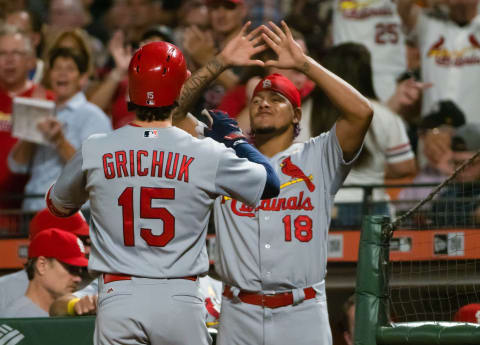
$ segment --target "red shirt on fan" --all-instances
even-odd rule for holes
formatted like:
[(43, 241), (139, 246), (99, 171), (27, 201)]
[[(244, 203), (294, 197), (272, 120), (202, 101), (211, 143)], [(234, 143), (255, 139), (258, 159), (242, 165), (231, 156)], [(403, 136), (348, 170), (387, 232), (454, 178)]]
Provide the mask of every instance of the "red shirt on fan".
[[(6, 91), (0, 88), (0, 170), (0, 195), (5, 195), (22, 194), (26, 183), (28, 179), (28, 175), (13, 174), (8, 167), (7, 158), (10, 151), (18, 139), (11, 136), (12, 126), (11, 116), (13, 99)], [(19, 97), (26, 97), (45, 98), (50, 100), (54, 100), (54, 94), (50, 91), (41, 90), (38, 85), (33, 84), (30, 88), (17, 95)], [(0, 209), (7, 209), (20, 208), (21, 204), (21, 200), (7, 199), (0, 198)]]

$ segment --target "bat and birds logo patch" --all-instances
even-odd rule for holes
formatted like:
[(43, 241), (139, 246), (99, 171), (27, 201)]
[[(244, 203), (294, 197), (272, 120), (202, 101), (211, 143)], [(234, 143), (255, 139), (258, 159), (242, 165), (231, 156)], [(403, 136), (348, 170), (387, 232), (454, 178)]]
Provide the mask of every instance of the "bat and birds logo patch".
[(280, 188), (282, 188), (292, 184), (300, 182), (304, 182), (311, 193), (315, 190), (315, 186), (312, 181), (314, 177), (311, 175), (307, 176), (300, 168), (291, 161), (291, 157), (289, 156), (282, 161), (280, 165), (282, 173), (292, 178), (291, 180), (281, 185)]

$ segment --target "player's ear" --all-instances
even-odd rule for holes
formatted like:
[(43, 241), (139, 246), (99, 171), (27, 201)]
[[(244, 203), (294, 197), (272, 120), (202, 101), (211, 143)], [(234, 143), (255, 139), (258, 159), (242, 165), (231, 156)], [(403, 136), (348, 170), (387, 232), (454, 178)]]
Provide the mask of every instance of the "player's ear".
[(43, 275), (46, 271), (48, 269), (48, 265), (50, 264), (47, 258), (43, 256), (39, 256), (36, 260), (35, 264), (35, 268), (36, 274)]
[(300, 123), (302, 115), (302, 111), (300, 107), (296, 107), (298, 108), (294, 108), (294, 112), (292, 121), (295, 125), (296, 124)]

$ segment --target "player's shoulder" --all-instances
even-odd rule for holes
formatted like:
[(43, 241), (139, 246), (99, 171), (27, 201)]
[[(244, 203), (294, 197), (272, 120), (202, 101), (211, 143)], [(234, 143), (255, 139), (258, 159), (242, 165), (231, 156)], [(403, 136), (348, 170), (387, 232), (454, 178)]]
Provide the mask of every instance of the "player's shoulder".
[(219, 154), (227, 152), (234, 152), (233, 149), (228, 148), (223, 144), (216, 141), (211, 138), (208, 137), (204, 138), (198, 138), (192, 137), (192, 143), (202, 150), (205, 150), (212, 153)]
[(104, 140), (110, 136), (113, 132), (109, 133), (96, 133), (91, 135), (84, 141), (84, 145), (91, 145), (99, 142), (100, 141)]
[(2, 286), (2, 290), (6, 285), (15, 285), (19, 282), (26, 281), (28, 282), (27, 274), (25, 270), (26, 269), (23, 269), (16, 272), (4, 275), (5, 276), (0, 277), (0, 285)]

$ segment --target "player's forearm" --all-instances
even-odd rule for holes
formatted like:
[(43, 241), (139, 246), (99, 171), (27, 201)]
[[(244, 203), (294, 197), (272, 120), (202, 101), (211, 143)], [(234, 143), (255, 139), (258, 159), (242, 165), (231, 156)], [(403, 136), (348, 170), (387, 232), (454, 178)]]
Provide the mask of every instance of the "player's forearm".
[(31, 160), (33, 156), (36, 147), (34, 143), (28, 142), (23, 140), (19, 140), (14, 146), (11, 151), (10, 153), (11, 157), (16, 164), (23, 165), (28, 164)]
[(174, 109), (172, 113), (174, 120), (179, 120), (184, 118), (189, 110), (198, 99), (208, 85), (222, 73), (225, 69), (229, 67), (225, 62), (220, 53), (207, 63), (207, 64), (196, 71), (192, 75), (185, 83), (182, 88), (178, 101), (178, 107)]
[(107, 111), (111, 104), (115, 93), (121, 80), (126, 77), (126, 73), (119, 70), (113, 69), (109, 74), (100, 84), (96, 86), (93, 92), (88, 97), (89, 101), (99, 106), (102, 110)]
[(46, 196), (46, 204), (52, 213), (60, 217), (66, 217), (75, 213), (85, 202), (88, 198), (88, 194), (85, 189), (86, 183), (86, 177), (82, 169), (83, 162), (82, 151), (78, 150), (76, 154), (72, 158), (65, 166), (61, 174), (55, 183), (49, 189)]
[(307, 56), (306, 56), (303, 62), (298, 69), (307, 75), (320, 88), (340, 111), (344, 117), (353, 121), (370, 121), (373, 111), (369, 101), (354, 88), (346, 82), (319, 64), (313, 59)]
[(238, 84), (239, 80), (238, 76), (236, 76), (234, 72), (230, 70), (227, 70), (222, 73), (221, 73), (217, 79), (217, 82), (223, 86), (226, 90), (230, 90), (232, 89)]
[(398, 13), (402, 20), (403, 24), (406, 28), (408, 32), (412, 31), (415, 27), (418, 16), (421, 10), (414, 2), (414, 0), (397, 0), (397, 9)]
[(252, 162), (263, 165), (266, 171), (267, 176), (264, 189), (262, 194), (261, 199), (269, 199), (278, 196), (280, 189), (280, 184), (279, 179), (273, 168), (268, 161), (256, 148), (249, 144), (244, 142), (233, 147), (238, 157), (247, 159)]

